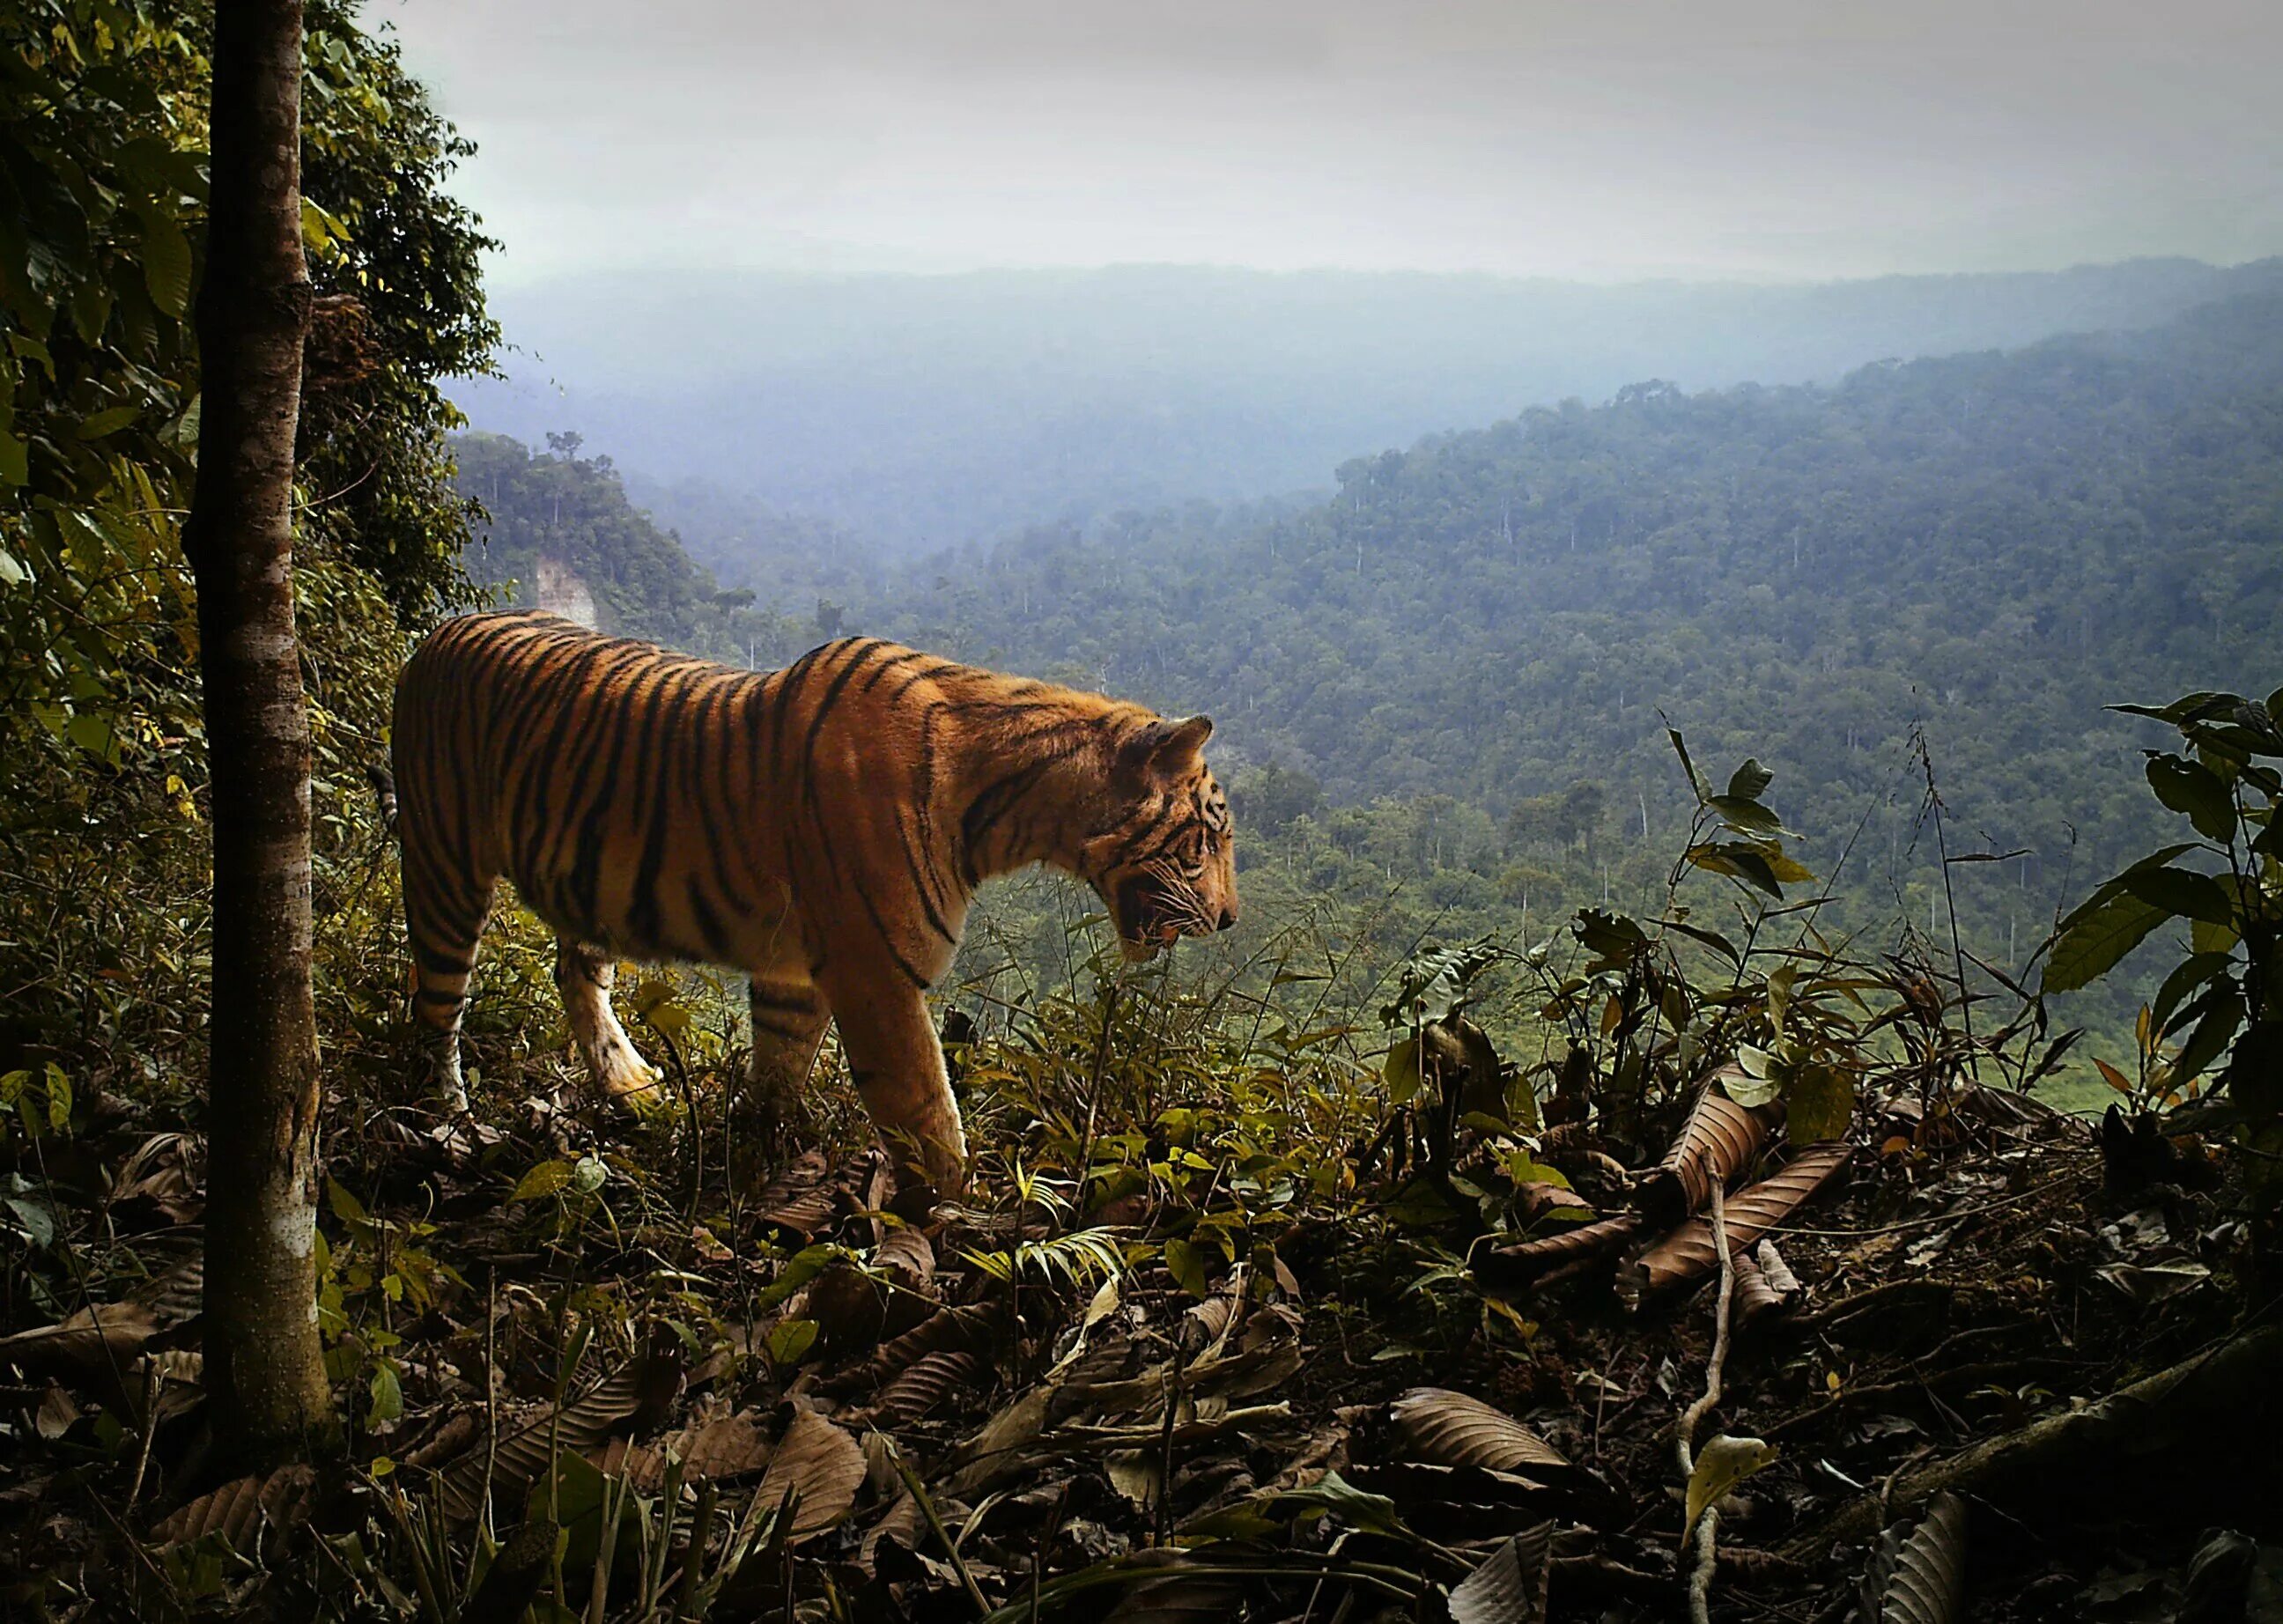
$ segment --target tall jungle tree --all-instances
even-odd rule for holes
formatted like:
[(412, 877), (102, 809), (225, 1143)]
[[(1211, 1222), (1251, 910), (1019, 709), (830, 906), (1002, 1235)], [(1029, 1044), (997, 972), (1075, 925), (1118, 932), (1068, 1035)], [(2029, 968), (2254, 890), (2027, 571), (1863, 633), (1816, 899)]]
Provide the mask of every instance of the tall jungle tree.
[(315, 1193), (320, 1079), (311, 978), (310, 734), (294, 617), (292, 528), (295, 437), (313, 294), (304, 262), (300, 193), (301, 0), (221, 0), (213, 38), (212, 144), (206, 276), (195, 309), (202, 371), (199, 472), (184, 539), (199, 596), (199, 658), (213, 782), (214, 882), (206, 1337), (206, 1379), (226, 1449), (249, 1464), (292, 1457), (322, 1447), (335, 1429), (316, 1319)]

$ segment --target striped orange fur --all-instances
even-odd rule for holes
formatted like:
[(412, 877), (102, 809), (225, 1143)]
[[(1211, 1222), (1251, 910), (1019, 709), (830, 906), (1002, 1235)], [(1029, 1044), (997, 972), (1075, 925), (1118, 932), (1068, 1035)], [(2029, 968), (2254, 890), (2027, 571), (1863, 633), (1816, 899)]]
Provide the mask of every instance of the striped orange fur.
[(558, 933), (557, 976), (577, 1045), (603, 1089), (630, 1104), (658, 1085), (612, 1013), (608, 994), (617, 958), (693, 960), (736, 967), (751, 976), (755, 1080), (766, 1100), (797, 1101), (830, 1019), (875, 1125), (943, 1190), (959, 1187), (965, 1141), (923, 994), (950, 966), (971, 897), (984, 879), (1043, 861), (1084, 878), (1104, 900), (1130, 955), (1234, 923), (1237, 909), (1228, 804), (1202, 757), (1208, 719), (1166, 720), (1135, 704), (963, 666), (877, 639), (847, 639), (816, 649), (782, 672), (756, 674), (593, 632), (551, 615), (519, 612), (467, 616), (440, 626), (410, 659), (398, 682), (393, 744), (417, 1015), (434, 1039), (440, 1086), (462, 1100), (456, 1035), (480, 936), (500, 878)]

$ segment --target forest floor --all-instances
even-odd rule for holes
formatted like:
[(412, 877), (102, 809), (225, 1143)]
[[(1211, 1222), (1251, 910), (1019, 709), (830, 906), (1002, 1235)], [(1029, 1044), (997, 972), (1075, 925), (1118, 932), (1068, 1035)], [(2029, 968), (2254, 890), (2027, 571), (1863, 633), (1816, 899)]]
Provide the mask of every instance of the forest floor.
[[(10, 1140), (9, 1203), (21, 1234), (0, 1351), (0, 1609), (12, 1616), (536, 1619), (1459, 1619), (1461, 1624), (1686, 1617), (1679, 1418), (1703, 1388), (1724, 1310), (1720, 1393), (1689, 1441), (1761, 1440), (1773, 1457), (1719, 1501), (1709, 1615), (1736, 1620), (2147, 1620), (2274, 1617), (2283, 1508), (2231, 1473), (2256, 1434), (1964, 1494), (1964, 1519), (1936, 1513), (1913, 1561), (1969, 1598), (1955, 1614), (1882, 1604), (1862, 1576), (1895, 1570), (1913, 1474), (2240, 1338), (2247, 1241), (2193, 1150), (2136, 1171), (2080, 1121), (1998, 1089), (1862, 1102), (1845, 1165), (1735, 1256), (1741, 1275), (1638, 1265), (1687, 1214), (1643, 1202), (1654, 1162), (1579, 1132), (1542, 1154), (1605, 1213), (1641, 1209), (1639, 1232), (1545, 1282), (1493, 1266), (1453, 1208), (1496, 1176), (1489, 1146), (1432, 1176), (1376, 1169), (1367, 1121), (1339, 1136), (1288, 1076), (1169, 1106), (1105, 1094), (1103, 1051), (1070, 1042), (975, 1045), (967, 1084), (981, 1158), (964, 1201), (907, 1224), (844, 1104), (821, 1127), (840, 1146), (764, 1164), (691, 1118), (627, 1138), (534, 1093), (472, 1136), (406, 1107), (337, 1106), (323, 1221), (323, 1331), (354, 1427), (347, 1463), (224, 1482), (210, 1457), (197, 1376), (200, 1145), (178, 1124), (99, 1092), (70, 1107), (70, 1130)], [(1736, 1153), (1738, 1178), (1787, 1156), (1775, 1132)], [(1095, 1100), (1057, 1109), (1031, 1081), (1058, 1077)], [(1749, 1240), (1749, 1189), (1723, 1215)], [(1679, 1101), (1656, 1131), (1686, 1142)]]

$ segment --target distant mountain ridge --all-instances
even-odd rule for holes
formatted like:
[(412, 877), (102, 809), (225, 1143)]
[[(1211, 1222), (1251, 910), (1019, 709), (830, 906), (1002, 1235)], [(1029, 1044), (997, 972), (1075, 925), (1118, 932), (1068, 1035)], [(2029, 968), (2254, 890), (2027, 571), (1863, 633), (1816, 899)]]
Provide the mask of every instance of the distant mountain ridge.
[(2021, 346), (2061, 331), (2146, 329), (2258, 282), (2272, 264), (2224, 268), (2186, 260), (2153, 260), (2056, 272), (1894, 277), (1805, 286), (1658, 284), (1608, 286), (1424, 274), (1296, 273), (1148, 267), (913, 276), (703, 276), (591, 278), (494, 295), (509, 336), (527, 353), (505, 382), (476, 379), (455, 390), (475, 424), (534, 442), (565, 428), (664, 488), (696, 481), (900, 553), (992, 538), (1027, 524), (1204, 500), (1220, 502), (1329, 489), (1329, 471), (1352, 456), (1571, 397), (1596, 402), (1642, 377), (1671, 378), (1685, 389), (1833, 380), (1869, 361)]

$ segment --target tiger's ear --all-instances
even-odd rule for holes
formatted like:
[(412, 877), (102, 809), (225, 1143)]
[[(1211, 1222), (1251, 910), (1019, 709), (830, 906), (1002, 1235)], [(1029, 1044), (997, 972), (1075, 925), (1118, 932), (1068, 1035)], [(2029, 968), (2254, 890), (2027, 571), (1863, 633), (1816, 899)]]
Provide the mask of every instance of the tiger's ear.
[(1119, 750), (1119, 769), (1138, 777), (1145, 773), (1162, 779), (1175, 779), (1196, 765), (1214, 726), (1208, 717), (1199, 715), (1182, 719), (1157, 719), (1142, 727), (1125, 741)]

